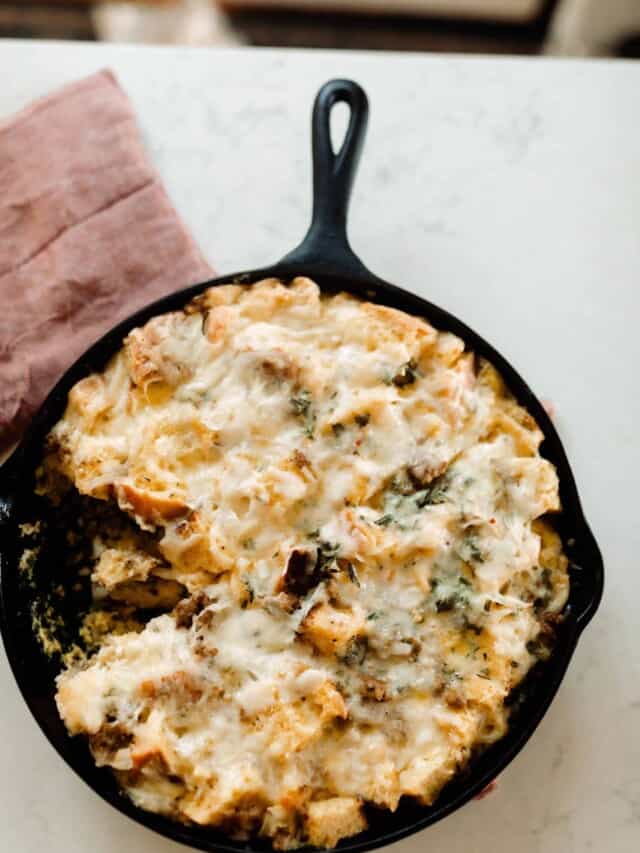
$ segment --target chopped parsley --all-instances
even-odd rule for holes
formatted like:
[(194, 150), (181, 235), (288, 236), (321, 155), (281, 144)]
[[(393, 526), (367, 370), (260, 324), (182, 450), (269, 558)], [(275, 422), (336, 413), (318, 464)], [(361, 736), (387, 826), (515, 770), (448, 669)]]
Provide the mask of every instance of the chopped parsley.
[(405, 468), (400, 471), (395, 473), (389, 482), (388, 489), (393, 494), (404, 496), (413, 496), (415, 493), (415, 486), (411, 481)]
[(247, 594), (247, 597), (243, 606), (245, 606), (253, 602), (255, 598), (255, 591), (252, 582), (250, 578), (247, 574), (242, 574), (242, 582)]
[(472, 590), (470, 581), (462, 576), (450, 577), (436, 577), (431, 579), (431, 590), (428, 602), (438, 613), (453, 611), (462, 611), (468, 608), (471, 603)]
[(392, 477), (387, 487), (384, 497), (383, 512), (374, 522), (377, 526), (384, 527), (393, 524), (404, 530), (418, 523), (418, 519), (412, 517), (426, 506), (438, 504), (448, 501), (447, 490), (449, 486), (449, 480), (445, 474), (433, 481), (427, 488), (417, 491), (408, 478), (403, 470)]
[(484, 563), (486, 559), (486, 555), (479, 546), (477, 536), (474, 534), (467, 534), (464, 538), (458, 550), (459, 557), (466, 562)]
[(363, 663), (368, 651), (367, 639), (364, 637), (356, 637), (351, 640), (343, 655), (340, 656), (339, 660), (348, 666), (358, 666)]
[(307, 437), (313, 437), (316, 420), (316, 416), (312, 408), (312, 399), (310, 391), (306, 389), (302, 389), (295, 395), (290, 397), (289, 401), (292, 413), (304, 421), (304, 432)]
[(457, 671), (452, 668), (445, 662), (443, 662), (440, 669), (440, 674), (445, 684), (451, 684), (457, 681), (461, 681), (462, 677)]
[(445, 474), (433, 480), (431, 484), (425, 489), (416, 492), (413, 498), (418, 509), (421, 509), (428, 505), (433, 505), (445, 503), (448, 499), (447, 491), (450, 485), (449, 478)]
[(303, 388), (297, 395), (290, 398), (290, 404), (294, 414), (305, 417), (308, 413), (311, 405), (311, 395), (309, 391)]

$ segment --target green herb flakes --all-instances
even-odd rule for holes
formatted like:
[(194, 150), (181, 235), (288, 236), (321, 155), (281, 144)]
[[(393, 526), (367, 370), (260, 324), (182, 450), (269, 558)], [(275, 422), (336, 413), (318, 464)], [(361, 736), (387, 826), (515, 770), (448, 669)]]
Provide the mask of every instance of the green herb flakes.
[(476, 534), (467, 534), (464, 538), (458, 550), (458, 554), (463, 561), (470, 563), (484, 563), (486, 560), (486, 555), (480, 548)]
[(343, 655), (339, 658), (346, 666), (360, 666), (365, 660), (368, 650), (367, 638), (363, 637), (355, 637), (349, 644)]
[(472, 591), (470, 582), (462, 576), (454, 577), (436, 577), (431, 580), (431, 591), (428, 602), (438, 613), (453, 611), (462, 611), (470, 606)]
[(304, 432), (307, 437), (313, 437), (316, 421), (316, 415), (312, 408), (312, 397), (310, 391), (302, 389), (295, 395), (290, 397), (289, 401), (292, 413), (304, 421)]
[(447, 502), (448, 498), (447, 490), (450, 484), (446, 474), (435, 479), (427, 488), (415, 493), (413, 498), (418, 509), (421, 509), (428, 505), (435, 505)]
[(305, 416), (308, 414), (311, 404), (311, 395), (308, 390), (302, 389), (297, 395), (290, 398), (290, 403), (293, 413), (299, 416)]

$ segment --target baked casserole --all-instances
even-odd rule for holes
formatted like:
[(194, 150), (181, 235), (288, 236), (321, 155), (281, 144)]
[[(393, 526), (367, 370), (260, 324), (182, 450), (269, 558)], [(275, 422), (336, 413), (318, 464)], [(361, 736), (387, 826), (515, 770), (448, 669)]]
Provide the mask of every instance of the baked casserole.
[(116, 507), (123, 523), (94, 534), (91, 576), (96, 602), (84, 620), (89, 652), (70, 661), (57, 680), (57, 706), (70, 735), (85, 735), (97, 764), (112, 768), (124, 792), (142, 809), (221, 829), (234, 837), (265, 836), (280, 850), (310, 844), (328, 848), (366, 828), (366, 805), (394, 810), (404, 795), (429, 805), (471, 756), (506, 733), (509, 697), (536, 661), (547, 655), (568, 594), (567, 560), (548, 516), (560, 510), (556, 469), (538, 453), (543, 434), (491, 365), (466, 350), (462, 340), (406, 313), (341, 294), (323, 295), (313, 281), (299, 277), (288, 284), (270, 278), (251, 286), (227, 285), (210, 288), (179, 312), (159, 316), (131, 332), (105, 370), (79, 381), (70, 392), (67, 410), (50, 435), (39, 488), (54, 500), (62, 487)]

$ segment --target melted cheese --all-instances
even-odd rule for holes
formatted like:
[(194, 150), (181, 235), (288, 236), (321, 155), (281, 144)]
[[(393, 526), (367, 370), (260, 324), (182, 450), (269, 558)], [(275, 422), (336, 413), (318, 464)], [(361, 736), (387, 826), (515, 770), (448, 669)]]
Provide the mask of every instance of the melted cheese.
[(45, 470), (66, 476), (80, 492), (99, 500), (115, 500), (140, 528), (155, 532), (159, 551), (149, 554), (132, 538), (96, 552), (95, 589), (126, 599), (127, 589), (154, 579), (181, 585), (194, 598), (149, 621), (141, 633), (110, 633), (91, 657), (58, 677), (58, 708), (71, 734), (88, 734), (96, 760), (113, 768), (131, 799), (145, 809), (224, 828), (237, 837), (260, 831), (281, 848), (307, 842), (330, 845), (364, 828), (363, 801), (394, 810), (403, 794), (429, 804), (475, 748), (502, 735), (508, 722), (504, 699), (536, 660), (541, 629), (562, 611), (568, 590), (567, 565), (558, 537), (540, 516), (560, 508), (554, 467), (537, 454), (542, 435), (531, 417), (515, 404), (490, 364), (475, 365), (460, 340), (404, 313), (341, 295), (323, 297), (309, 279), (296, 279), (289, 287), (271, 279), (252, 286), (213, 287), (182, 312), (161, 316), (132, 332), (104, 372), (84, 379), (73, 388), (65, 415), (52, 432)]

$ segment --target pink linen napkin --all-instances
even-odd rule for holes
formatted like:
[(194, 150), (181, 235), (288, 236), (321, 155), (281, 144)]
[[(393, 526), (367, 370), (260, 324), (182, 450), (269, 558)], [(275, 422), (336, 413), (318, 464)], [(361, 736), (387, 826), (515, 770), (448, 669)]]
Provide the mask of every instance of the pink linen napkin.
[(130, 102), (111, 72), (103, 71), (36, 102), (0, 127), (0, 451), (6, 449), (19, 435), (56, 380), (87, 347), (114, 324), (148, 302), (174, 290), (210, 278), (213, 273), (168, 198), (157, 175), (148, 163)]

